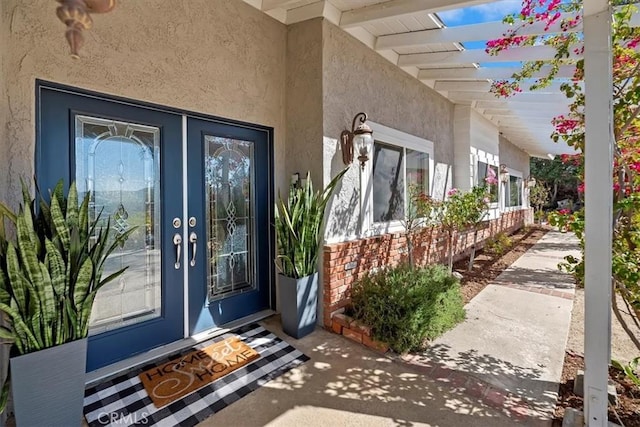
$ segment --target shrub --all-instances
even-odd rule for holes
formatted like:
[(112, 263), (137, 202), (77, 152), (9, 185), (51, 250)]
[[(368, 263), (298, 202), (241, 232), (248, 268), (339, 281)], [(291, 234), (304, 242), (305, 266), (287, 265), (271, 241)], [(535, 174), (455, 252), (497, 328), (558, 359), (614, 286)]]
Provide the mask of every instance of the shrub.
[(412, 269), (408, 264), (369, 274), (353, 285), (351, 293), (354, 317), (371, 327), (373, 337), (377, 340), (385, 342), (395, 351), (401, 353), (422, 348), (426, 339), (432, 339), (440, 335), (462, 321), (465, 316), (464, 305), (458, 280), (450, 274), (446, 267), (439, 265)]
[(511, 247), (513, 243), (511, 238), (504, 232), (500, 232), (494, 236), (490, 237), (487, 241), (484, 247), (485, 252), (499, 256), (501, 256)]

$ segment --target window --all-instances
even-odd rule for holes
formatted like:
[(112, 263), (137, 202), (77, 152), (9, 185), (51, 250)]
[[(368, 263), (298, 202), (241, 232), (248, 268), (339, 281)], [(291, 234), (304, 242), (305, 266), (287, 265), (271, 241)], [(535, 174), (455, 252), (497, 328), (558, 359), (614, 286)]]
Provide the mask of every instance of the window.
[(509, 181), (506, 186), (505, 205), (507, 207), (520, 207), (522, 204), (522, 178), (514, 175), (509, 175)]
[(415, 185), (419, 191), (430, 194), (430, 176), (433, 171), (433, 142), (381, 125), (369, 121), (375, 139), (369, 160), (365, 165), (365, 169), (362, 174), (362, 197), (361, 201), (363, 213), (360, 233), (373, 234), (398, 231), (402, 229), (401, 221), (404, 220), (410, 188)]
[(488, 187), (490, 200), (491, 203), (498, 203), (498, 166), (490, 165), (486, 162), (478, 161), (477, 165), (476, 186), (481, 187)]
[(404, 219), (405, 205), (410, 185), (415, 185), (419, 191), (429, 195), (429, 153), (393, 146), (375, 140), (374, 146), (372, 179), (373, 183), (373, 222), (386, 222)]

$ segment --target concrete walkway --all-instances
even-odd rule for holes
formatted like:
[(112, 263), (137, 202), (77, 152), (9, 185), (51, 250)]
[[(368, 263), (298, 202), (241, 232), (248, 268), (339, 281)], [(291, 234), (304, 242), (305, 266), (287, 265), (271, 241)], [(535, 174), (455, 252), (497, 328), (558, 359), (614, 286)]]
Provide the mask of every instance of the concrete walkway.
[(577, 242), (571, 235), (550, 232), (526, 253), (492, 285), (488, 286), (468, 304), (466, 321), (444, 335), (422, 354), (399, 357), (378, 354), (345, 338), (320, 329), (299, 341), (282, 334), (277, 317), (264, 322), (265, 326), (311, 357), (310, 361), (261, 387), (203, 422), (203, 426), (466, 426), (550, 425), (548, 420), (553, 410), (561, 371), (571, 311), (572, 278), (557, 272), (557, 263), (568, 253), (578, 254)]

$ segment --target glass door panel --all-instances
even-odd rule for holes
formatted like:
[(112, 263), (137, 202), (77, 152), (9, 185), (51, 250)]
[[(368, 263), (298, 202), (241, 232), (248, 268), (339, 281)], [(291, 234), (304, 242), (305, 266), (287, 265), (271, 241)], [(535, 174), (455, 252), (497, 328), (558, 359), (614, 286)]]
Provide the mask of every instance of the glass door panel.
[(204, 139), (205, 159), (205, 182), (207, 227), (208, 275), (209, 300), (220, 299), (244, 292), (255, 290), (256, 286), (254, 264), (254, 202), (253, 198), (254, 176), (254, 157), (253, 142), (236, 140), (206, 135)]
[(160, 241), (160, 141), (160, 128), (81, 115), (75, 117), (76, 125), (75, 163), (76, 177), (80, 200), (90, 191), (90, 219), (100, 218), (99, 226), (94, 231), (96, 238), (109, 221), (113, 234), (122, 234), (135, 227), (124, 246), (117, 248), (105, 263), (105, 276), (126, 267), (126, 271), (119, 279), (104, 286), (97, 294), (90, 322), (90, 333), (94, 334), (156, 318), (161, 315), (162, 288), (161, 283), (161, 248), (154, 243)]

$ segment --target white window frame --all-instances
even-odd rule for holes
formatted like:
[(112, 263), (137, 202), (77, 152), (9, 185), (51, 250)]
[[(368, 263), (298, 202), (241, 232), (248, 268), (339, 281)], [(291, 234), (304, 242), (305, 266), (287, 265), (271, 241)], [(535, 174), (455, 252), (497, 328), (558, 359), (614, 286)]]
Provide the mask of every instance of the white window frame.
[[(527, 199), (525, 195), (525, 188), (523, 176), (522, 172), (509, 168), (508, 169), (509, 180), (505, 183), (501, 183), (502, 189), (502, 194), (503, 194), (501, 206), (502, 207), (502, 211), (507, 212), (511, 211), (520, 210), (526, 207)], [(510, 196), (510, 176), (515, 176), (521, 180), (520, 190), (521, 198), (521, 205), (517, 206), (507, 206), (507, 201)]]
[[(404, 227), (401, 220), (397, 220), (386, 222), (375, 222), (373, 218), (373, 182), (372, 178), (373, 168), (373, 146), (371, 146), (370, 159), (366, 163), (361, 175), (361, 211), (360, 236), (365, 237), (389, 233), (404, 232)], [(435, 163), (434, 156), (434, 145), (433, 141), (418, 137), (368, 120), (367, 124), (371, 127), (373, 133), (373, 137), (375, 141), (397, 147), (425, 153), (429, 155), (429, 192), (433, 192), (433, 180)], [(405, 184), (405, 204), (406, 202), (406, 150), (403, 159), (403, 181)]]
[(472, 168), (473, 172), (472, 177), (471, 188), (478, 186), (478, 162), (482, 162), (497, 168), (498, 170), (496, 178), (498, 179), (498, 201), (490, 203), (489, 206), (490, 220), (496, 216), (491, 214), (504, 205), (501, 202), (503, 193), (499, 179), (500, 179), (500, 164), (498, 155), (495, 155), (472, 147)]

